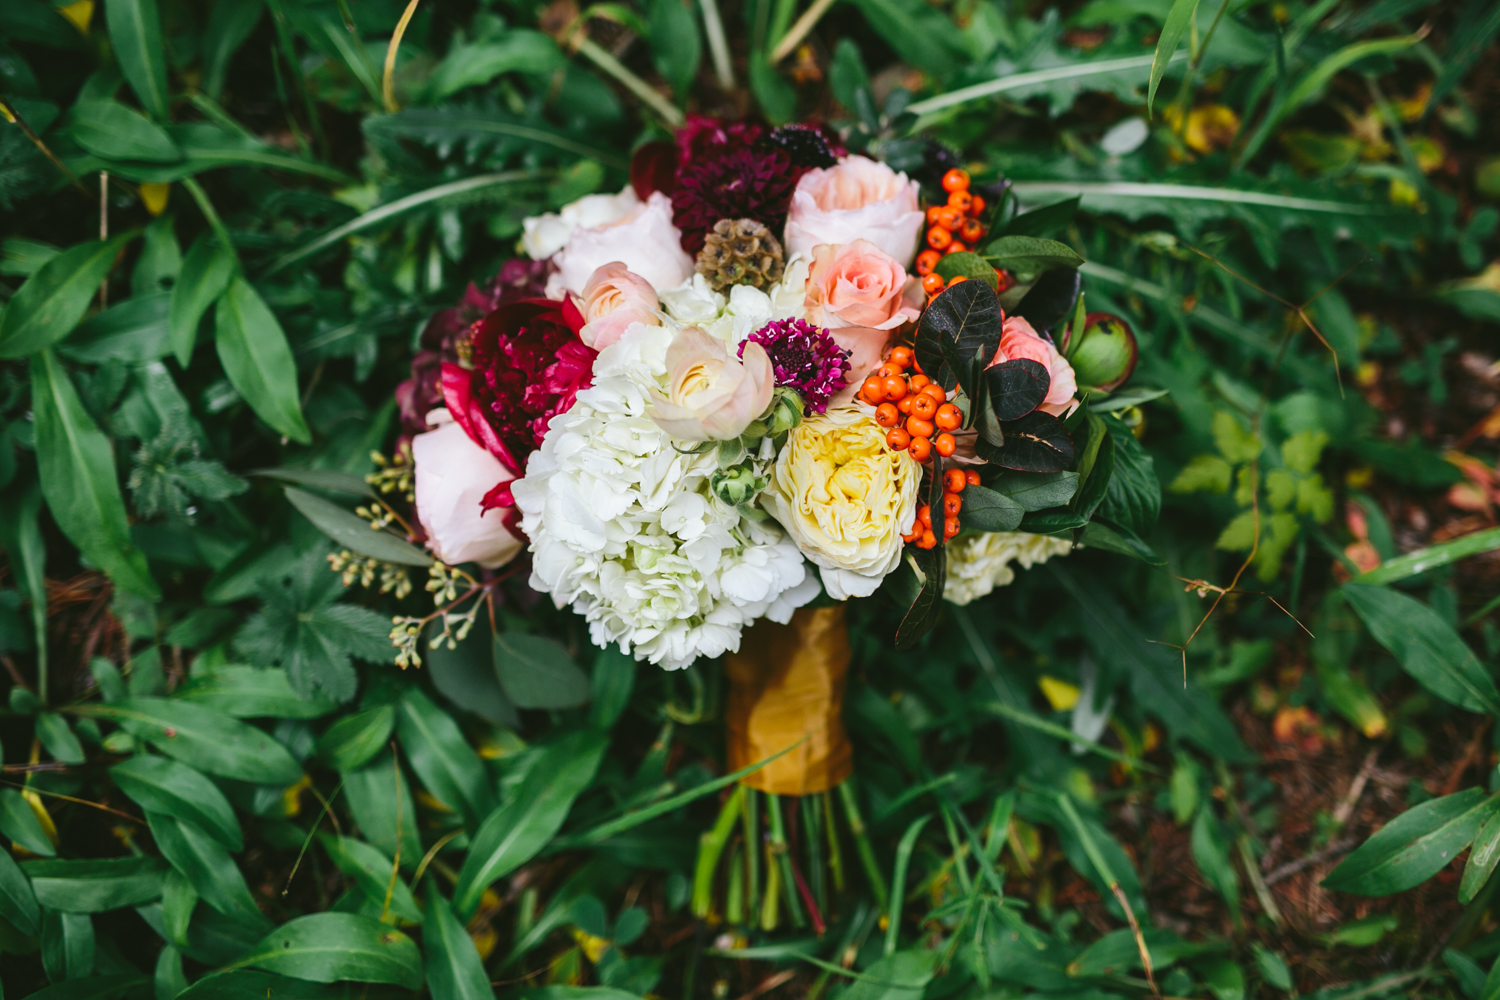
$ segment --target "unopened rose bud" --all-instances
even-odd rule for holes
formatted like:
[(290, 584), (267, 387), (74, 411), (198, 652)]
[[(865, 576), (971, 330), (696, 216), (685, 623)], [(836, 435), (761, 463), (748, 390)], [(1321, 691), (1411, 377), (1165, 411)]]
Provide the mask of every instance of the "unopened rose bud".
[(1067, 354), (1080, 388), (1093, 388), (1105, 391), (1112, 391), (1125, 382), (1133, 372), (1138, 358), (1137, 341), (1129, 324), (1119, 317), (1109, 313), (1088, 313), (1081, 336), (1072, 338)]
[(764, 478), (756, 476), (749, 463), (716, 472), (710, 477), (710, 486), (715, 495), (728, 504), (737, 506), (750, 502), (765, 486), (766, 482)]
[(803, 416), (804, 404), (800, 395), (794, 390), (783, 387), (777, 389), (770, 408), (764, 419), (767, 425), (767, 435), (774, 437), (792, 430), (800, 424)]

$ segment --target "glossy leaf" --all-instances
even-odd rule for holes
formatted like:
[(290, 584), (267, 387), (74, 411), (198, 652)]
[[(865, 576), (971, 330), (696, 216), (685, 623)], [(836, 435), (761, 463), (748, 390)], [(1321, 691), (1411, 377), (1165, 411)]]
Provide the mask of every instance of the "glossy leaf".
[(219, 244), (211, 234), (205, 234), (196, 240), (184, 259), (177, 280), (172, 289), (169, 310), (170, 343), (174, 355), (184, 368), (190, 364), (200, 322), (203, 316), (227, 289), (237, 267), (234, 255)]
[(346, 875), (352, 878), (368, 899), (383, 902), (389, 888), (390, 894), (390, 913), (407, 921), (422, 923), (423, 915), (407, 885), (399, 876), (392, 880), (393, 861), (372, 845), (354, 838), (323, 834), (318, 838), (335, 866)]
[(1016, 530), (1026, 513), (1026, 508), (1013, 498), (981, 486), (967, 486), (962, 495), (963, 502), (959, 516), (962, 527), (966, 530), (994, 532)]
[(1034, 472), (1063, 472), (1074, 460), (1074, 450), (1071, 437), (1061, 421), (1045, 412), (1035, 411), (1020, 419), (1003, 425), (1005, 443), (998, 448), (981, 439), (976, 441), (976, 451), (980, 457), (1005, 469)]
[(48, 911), (43, 914), (41, 941), (41, 959), (48, 978), (55, 984), (83, 980), (92, 974), (96, 950), (96, 937), (91, 916), (85, 913), (56, 912)]
[(264, 919), (236, 863), (222, 844), (195, 823), (164, 814), (147, 811), (147, 819), (158, 848), (176, 870), (186, 878), (204, 901), (224, 915), (250, 923), (260, 922)]
[(322, 698), (301, 696), (292, 688), (283, 669), (241, 666), (226, 666), (196, 675), (185, 685), (174, 693), (174, 698), (202, 706), (236, 718), (276, 718), (306, 720), (319, 718), (332, 712), (337, 707), (333, 701)]
[(337, 504), (294, 487), (285, 487), (286, 496), (293, 506), (319, 529), (343, 548), (387, 562), (412, 566), (430, 566), (433, 558), (404, 540), (384, 530), (374, 530), (370, 523)]
[(74, 712), (117, 721), (126, 731), (188, 765), (210, 774), (258, 784), (286, 786), (301, 778), (301, 769), (282, 744), (261, 730), (216, 711), (188, 703), (156, 698), (132, 698), (117, 703), (76, 705)]
[(1078, 196), (1039, 207), (1015, 216), (1004, 226), (1003, 235), (1039, 237), (1049, 237), (1065, 229), (1077, 213), (1081, 200), (1081, 196)]
[(990, 366), (984, 371), (991, 410), (999, 421), (1004, 422), (1018, 420), (1035, 410), (1044, 401), (1052, 381), (1045, 366), (1031, 359), (1019, 358)]
[(360, 768), (344, 775), (343, 797), (350, 809), (362, 837), (387, 855), (395, 857), (398, 840), (402, 867), (413, 870), (421, 859), (423, 851), (417, 832), (416, 811), (408, 776), (393, 763), (392, 753), (388, 749)]
[(494, 637), (494, 665), (502, 687), (511, 701), (521, 708), (566, 709), (584, 704), (592, 696), (588, 676), (576, 665), (563, 647), (553, 639), (519, 632), (497, 632)]
[(144, 903), (159, 897), (167, 865), (158, 857), (122, 857), (96, 860), (71, 860), (53, 859), (26, 861), (20, 865), (30, 879), (37, 902), (45, 908), (68, 913), (89, 913), (106, 911)]
[(37, 715), (35, 725), (36, 736), (53, 760), (69, 764), (82, 764), (86, 759), (83, 748), (63, 717), (52, 712), (42, 712)]
[(228, 800), (214, 783), (192, 768), (165, 757), (141, 754), (124, 761), (110, 769), (110, 775), (120, 789), (146, 811), (164, 814), (190, 821), (215, 838), (227, 849), (238, 852), (243, 849), (243, 838), (239, 823)]
[(1075, 268), (1054, 268), (1043, 273), (1025, 293), (1014, 307), (1007, 310), (1007, 314), (1026, 319), (1038, 332), (1055, 330), (1072, 315), (1081, 290), (1081, 276)]
[(142, 364), (160, 359), (169, 353), (168, 311), (170, 300), (170, 292), (157, 291), (132, 297), (86, 320), (57, 346), (58, 353), (72, 360), (90, 364), (104, 364), (112, 360), (134, 364)]
[(68, 375), (50, 352), (44, 351), (33, 356), (30, 367), (38, 462), (42, 490), (53, 518), (89, 560), (106, 571), (117, 586), (126, 591), (155, 601), (161, 595), (142, 555), (132, 541), (111, 443), (86, 412)]
[(324, 984), (251, 969), (236, 969), (230, 971), (212, 973), (199, 980), (178, 996), (176, 1000), (247, 1000), (251, 997), (273, 1000), (347, 1000), (347, 987)]
[(78, 103), (71, 111), (70, 133), (75, 140), (88, 151), (107, 160), (136, 160), (157, 163), (172, 163), (183, 159), (182, 152), (163, 128), (131, 108), (112, 100), (91, 101), (85, 100)]
[(1015, 501), (1026, 511), (1039, 511), (1067, 504), (1077, 492), (1080, 476), (1075, 472), (1035, 473), (1019, 471), (1009, 471), (991, 481), (989, 488)]
[(535, 856), (560, 829), (574, 801), (591, 782), (607, 747), (608, 737), (590, 729), (567, 735), (545, 749), (512, 799), (489, 815), (475, 835), (455, 887), (454, 908), (462, 918), (473, 914), (485, 889)]
[(24, 934), (35, 935), (39, 929), (41, 914), (28, 878), (8, 852), (0, 850), (0, 916), (7, 920)]
[(455, 916), (449, 903), (430, 885), (427, 891), (423, 940), (426, 952), (425, 970), (428, 988), (434, 1000), (491, 1000), (493, 992), (482, 961), (473, 941), (464, 927)]
[(166, 49), (156, 0), (105, 0), (105, 12), (111, 45), (121, 70), (144, 108), (156, 119), (167, 119), (169, 97), (166, 74)]
[(1330, 890), (1368, 896), (1383, 896), (1406, 890), (1422, 883), (1446, 866), (1470, 843), (1481, 826), (1496, 810), (1496, 800), (1486, 797), (1480, 788), (1469, 788), (1462, 792), (1430, 800), (1409, 809), (1389, 822), (1344, 860), (1323, 880), (1322, 885)]
[(57, 850), (46, 833), (32, 808), (19, 791), (9, 788), (0, 788), (0, 833), (31, 853), (45, 857), (55, 856)]
[(1374, 638), (1393, 654), (1408, 674), (1435, 696), (1469, 711), (1500, 714), (1500, 694), (1493, 680), (1458, 634), (1431, 608), (1406, 594), (1384, 587), (1350, 583), (1341, 588), (1344, 596), (1359, 615)]
[(1500, 860), (1500, 808), (1487, 817), (1474, 837), (1472, 849), (1465, 866), (1458, 894), (1458, 901), (1464, 905), (1470, 903), (1489, 880)]
[(419, 688), (411, 687), (402, 697), (397, 714), (398, 735), (413, 769), (429, 792), (451, 807), (463, 813), (471, 830), (492, 812), (497, 804), (485, 766), (469, 745), (452, 717), (438, 708)]
[(387, 983), (415, 990), (422, 985), (421, 956), (415, 943), (406, 935), (371, 918), (347, 913), (327, 912), (295, 918), (272, 932), (248, 955), (235, 962), (235, 967), (253, 967), (295, 978), (325, 983), (346, 980), (369, 983)]
[[(921, 315), (915, 341), (915, 357), (928, 376), (948, 390), (959, 384), (960, 378), (970, 382), (975, 360), (982, 364), (993, 358), (1001, 337), (1001, 315), (999, 302), (991, 288), (983, 282), (966, 281), (945, 289), (931, 301)], [(955, 367), (949, 357), (962, 360), (962, 366)]]
[(120, 250), (135, 236), (126, 232), (106, 241), (80, 244), (55, 256), (29, 277), (11, 299), (0, 319), (0, 358), (21, 358), (47, 348), (69, 334), (83, 317)]
[(971, 251), (944, 254), (933, 271), (946, 280), (959, 276), (969, 279), (983, 281), (998, 292), (999, 284), (999, 276), (995, 268), (985, 261), (983, 257)]
[(1078, 268), (1085, 260), (1067, 245), (1054, 240), (1018, 235), (1005, 235), (991, 242), (985, 249), (984, 258), (992, 267), (1010, 271), (1019, 275), (1032, 275), (1056, 268)]
[(303, 416), (299, 399), (296, 363), (283, 330), (274, 315), (254, 288), (242, 278), (235, 277), (217, 302), (215, 339), (220, 360), (229, 381), (255, 412), (276, 431), (302, 444), (310, 443), (311, 435)]
[(145, 983), (145, 978), (139, 975), (116, 974), (105, 976), (93, 976), (57, 983), (29, 995), (28, 1000), (111, 1000), (125, 995), (134, 988)]
[(331, 725), (317, 741), (318, 755), (339, 772), (350, 772), (364, 764), (384, 747), (394, 727), (395, 709), (389, 705), (381, 705), (366, 711), (343, 717)]

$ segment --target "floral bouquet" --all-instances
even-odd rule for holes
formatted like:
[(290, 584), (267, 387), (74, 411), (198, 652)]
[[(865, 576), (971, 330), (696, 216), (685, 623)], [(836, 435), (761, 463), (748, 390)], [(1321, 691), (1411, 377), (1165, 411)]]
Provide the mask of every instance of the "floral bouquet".
[(1069, 205), (1022, 213), (1004, 182), (977, 184), (933, 145), (909, 174), (841, 147), (837, 134), (817, 124), (779, 128), (695, 117), (669, 142), (648, 143), (633, 156), (630, 185), (616, 195), (592, 195), (524, 223), (525, 260), (511, 261), (489, 288), (433, 319), (399, 400), (410, 441), (417, 519), (429, 550), (443, 564), (475, 563), (486, 572), (529, 558), (530, 586), (586, 618), (593, 641), (671, 670), (726, 655), (731, 765), (752, 765), (803, 739), (801, 747), (749, 779), (769, 791), (822, 792), (849, 774), (849, 752), (838, 717), (849, 650), (839, 602), (879, 594), (897, 606), (896, 647), (913, 645), (936, 623), (942, 597), (963, 604), (1012, 579), (1011, 561), (1027, 566), (1081, 544), (1150, 556), (1129, 526), (1096, 518), (1120, 455), (1148, 463), (1120, 414), (1136, 400), (1117, 391), (1135, 366), (1135, 338), (1121, 319), (1084, 311), (1076, 253), (1064, 244), (1028, 235)]

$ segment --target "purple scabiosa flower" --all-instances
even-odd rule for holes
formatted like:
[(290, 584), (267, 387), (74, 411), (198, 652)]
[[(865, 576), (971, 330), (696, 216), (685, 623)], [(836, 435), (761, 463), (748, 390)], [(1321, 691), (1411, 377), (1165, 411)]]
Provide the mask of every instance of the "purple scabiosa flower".
[[(772, 362), (776, 386), (794, 389), (803, 399), (805, 415), (826, 412), (829, 400), (847, 386), (851, 352), (839, 347), (827, 330), (819, 328), (801, 319), (788, 319), (771, 322), (746, 338), (763, 346)], [(739, 350), (743, 354), (743, 343)]]

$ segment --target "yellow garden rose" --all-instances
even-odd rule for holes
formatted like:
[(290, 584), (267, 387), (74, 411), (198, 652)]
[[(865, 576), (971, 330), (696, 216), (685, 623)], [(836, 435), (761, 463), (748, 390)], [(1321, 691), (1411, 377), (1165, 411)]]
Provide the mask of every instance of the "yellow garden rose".
[(922, 467), (905, 451), (894, 451), (885, 444), (886, 431), (876, 423), (869, 408), (850, 405), (809, 417), (792, 431), (773, 468), (770, 484), (762, 495), (765, 506), (789, 533), (803, 554), (820, 567), (825, 590), (835, 599), (872, 595), (884, 577), (899, 566), (903, 544), (900, 537), (910, 531), (915, 519)]

